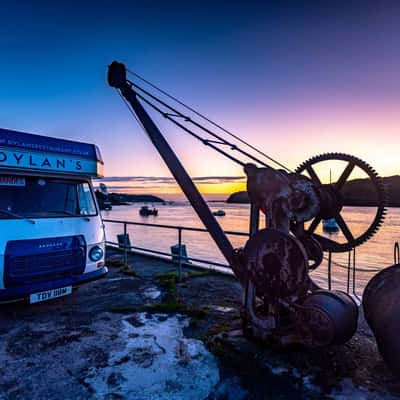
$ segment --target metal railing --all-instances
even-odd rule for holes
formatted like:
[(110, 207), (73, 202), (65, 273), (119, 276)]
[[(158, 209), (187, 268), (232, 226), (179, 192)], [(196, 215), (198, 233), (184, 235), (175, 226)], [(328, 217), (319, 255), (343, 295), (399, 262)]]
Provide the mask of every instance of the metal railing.
[[(189, 265), (193, 267), (200, 267), (206, 269), (217, 269), (222, 272), (231, 273), (232, 269), (230, 265), (215, 261), (197, 257), (190, 257), (182, 253), (183, 245), (183, 231), (208, 233), (208, 229), (202, 228), (172, 225), (149, 223), (109, 219), (103, 219), (104, 223), (120, 224), (124, 227), (121, 230), (124, 239), (124, 243), (107, 240), (106, 244), (119, 249), (123, 251), (124, 263), (127, 264), (128, 252), (135, 252), (139, 254), (152, 255), (170, 262), (177, 264), (177, 269), (179, 280), (182, 276), (182, 269), (183, 265)], [(128, 226), (142, 226), (146, 227), (173, 230), (177, 231), (178, 253), (168, 252), (140, 246), (132, 245), (128, 242)], [(360, 298), (356, 292), (356, 272), (368, 272), (372, 273), (380, 271), (381, 268), (374, 269), (368, 268), (369, 269), (356, 267), (355, 254), (355, 248), (348, 253), (347, 265), (339, 263), (333, 260), (331, 254), (326, 257), (327, 265), (327, 273), (326, 282), (330, 290), (332, 287), (332, 264), (348, 271), (344, 279), (347, 293), (351, 294), (356, 298)], [(400, 263), (400, 247), (398, 243), (395, 243), (394, 250), (394, 259), (395, 263)], [(245, 237), (249, 237), (249, 233), (234, 231), (224, 231), (224, 234)]]
[[(178, 266), (178, 279), (181, 279), (182, 275), (182, 266), (193, 262), (200, 263), (202, 268), (209, 268), (209, 266), (214, 266), (231, 270), (231, 265), (221, 263), (214, 261), (195, 257), (191, 257), (182, 254), (183, 243), (182, 242), (183, 231), (202, 232), (208, 233), (208, 229), (183, 226), (148, 223), (130, 221), (107, 219), (103, 219), (103, 223), (114, 223), (123, 225), (124, 243), (119, 243), (107, 240), (106, 239), (106, 244), (123, 250), (124, 254), (124, 263), (127, 264), (127, 255), (129, 251), (136, 251), (142, 253), (155, 255), (176, 262)], [(128, 244), (128, 225), (141, 226), (173, 230), (177, 230), (178, 250), (178, 254), (170, 253), (153, 249)], [(226, 235), (244, 236), (248, 238), (249, 234), (244, 232), (230, 231), (224, 231)]]

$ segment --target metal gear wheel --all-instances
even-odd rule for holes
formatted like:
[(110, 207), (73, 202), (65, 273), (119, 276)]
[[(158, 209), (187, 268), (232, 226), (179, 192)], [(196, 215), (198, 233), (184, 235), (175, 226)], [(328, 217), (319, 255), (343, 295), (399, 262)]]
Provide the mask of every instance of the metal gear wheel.
[[(340, 243), (334, 240), (329, 239), (314, 233), (316, 228), (324, 217), (319, 213), (311, 222), (306, 231), (312, 234), (320, 243), (324, 251), (337, 252), (342, 252), (349, 251), (370, 239), (377, 231), (381, 225), (385, 217), (386, 211), (387, 197), (385, 187), (382, 180), (371, 166), (362, 160), (354, 156), (341, 153), (325, 153), (311, 158), (300, 165), (295, 172), (300, 174), (307, 172), (311, 179), (317, 187), (321, 187), (325, 190), (329, 190), (337, 199), (341, 199), (341, 193), (344, 186), (351, 173), (356, 166), (366, 173), (375, 192), (376, 196), (376, 212), (374, 218), (368, 228), (358, 236), (354, 236), (351, 230), (346, 223), (341, 214), (342, 203), (335, 205), (329, 209), (343, 234), (346, 240), (346, 243)], [(325, 185), (322, 184), (312, 165), (326, 161), (331, 161), (338, 160), (347, 162), (346, 166), (336, 183)]]

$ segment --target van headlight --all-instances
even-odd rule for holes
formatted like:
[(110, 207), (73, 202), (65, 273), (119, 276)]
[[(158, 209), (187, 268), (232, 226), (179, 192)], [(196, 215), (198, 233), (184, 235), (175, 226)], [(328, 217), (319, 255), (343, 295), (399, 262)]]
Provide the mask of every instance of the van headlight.
[(100, 260), (103, 256), (104, 253), (101, 247), (97, 246), (94, 246), (89, 252), (89, 257), (92, 261), (96, 262)]

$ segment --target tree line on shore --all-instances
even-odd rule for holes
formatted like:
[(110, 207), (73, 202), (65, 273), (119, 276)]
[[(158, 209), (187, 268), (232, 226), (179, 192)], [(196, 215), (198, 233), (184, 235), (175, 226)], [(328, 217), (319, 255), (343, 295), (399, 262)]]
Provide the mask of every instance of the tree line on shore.
[[(344, 205), (351, 206), (374, 206), (377, 202), (377, 196), (374, 187), (369, 179), (356, 179), (347, 182), (343, 188), (343, 197)], [(400, 175), (382, 178), (383, 183), (387, 192), (388, 204), (389, 207), (400, 207)], [(231, 194), (227, 200), (228, 203), (249, 203), (249, 198), (246, 191), (239, 191)]]

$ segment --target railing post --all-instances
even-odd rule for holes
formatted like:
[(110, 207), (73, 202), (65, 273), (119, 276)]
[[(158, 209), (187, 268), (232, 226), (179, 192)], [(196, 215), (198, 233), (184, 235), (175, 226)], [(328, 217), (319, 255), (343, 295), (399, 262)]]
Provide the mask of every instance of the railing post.
[(399, 264), (400, 262), (400, 250), (399, 243), (397, 242), (395, 242), (394, 247), (394, 264)]
[(178, 250), (179, 248), (178, 255), (178, 281), (181, 282), (182, 278), (182, 228), (180, 227), (178, 227)]
[(128, 245), (127, 236), (127, 225), (125, 221), (124, 222), (124, 264), (126, 265), (128, 264), (127, 259), (127, 249)]
[[(183, 263), (189, 260), (197, 261), (209, 265), (214, 265), (232, 270), (231, 265), (223, 264), (209, 260), (188, 257), (183, 248), (183, 231), (187, 230), (197, 232), (209, 232), (204, 228), (198, 228), (182, 226), (157, 224), (146, 223), (131, 221), (104, 219), (103, 222), (110, 223), (114, 223), (119, 225), (123, 224), (123, 233), (117, 235), (118, 243), (107, 240), (106, 243), (113, 246), (118, 246), (118, 249), (123, 250), (123, 257), (124, 263), (128, 264), (128, 251), (135, 250), (143, 251), (147, 253), (154, 253), (170, 258), (172, 255), (172, 260), (174, 263), (178, 262), (180, 279), (183, 279)], [(171, 229), (178, 230), (178, 239), (179, 253), (174, 253), (172, 250), (168, 253), (140, 247), (134, 246), (130, 243), (129, 235), (127, 231), (127, 225), (152, 227), (156, 227), (164, 229)], [(248, 232), (226, 231), (225, 234), (243, 236), (249, 237)]]
[(250, 237), (254, 234), (259, 230), (259, 222), (260, 212), (259, 207), (255, 206), (256, 205), (251, 204), (250, 213), (250, 218), (249, 235)]
[(353, 271), (353, 293), (354, 297), (355, 297), (360, 301), (361, 301), (360, 297), (357, 295), (356, 290), (356, 254), (355, 249), (354, 247), (352, 251), (353, 255), (353, 261), (352, 265)]
[(331, 272), (332, 264), (331, 266), (332, 260), (332, 254), (330, 251), (328, 254), (328, 290), (332, 290), (331, 289), (332, 284), (331, 286), (332, 270)]
[(348, 254), (348, 258), (347, 273), (347, 294), (349, 294), (350, 288), (350, 278), (351, 260), (351, 255), (352, 251), (350, 250)]

